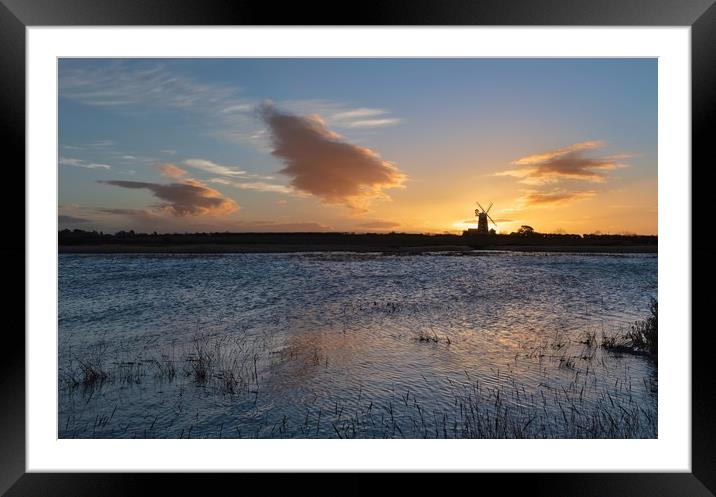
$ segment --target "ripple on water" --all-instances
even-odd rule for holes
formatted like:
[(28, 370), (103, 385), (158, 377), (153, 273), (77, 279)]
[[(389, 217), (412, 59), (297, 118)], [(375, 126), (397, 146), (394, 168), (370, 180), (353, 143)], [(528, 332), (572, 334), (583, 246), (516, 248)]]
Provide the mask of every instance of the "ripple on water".
[[(458, 423), (465, 424), (470, 395), (483, 399), (486, 417), (505, 402), (515, 414), (538, 408), (545, 412), (543, 435), (570, 436), (558, 426), (566, 405), (572, 413), (597, 412), (616, 400), (624, 408), (656, 413), (655, 365), (644, 357), (616, 356), (580, 345), (585, 333), (615, 332), (648, 315), (649, 300), (657, 292), (657, 259), (655, 255), (532, 254), (497, 252), (480, 256), (351, 254), (347, 253), (280, 254), (81, 256), (59, 256), (59, 361), (62, 375), (77, 371), (78, 361), (101, 355), (106, 369), (119, 358), (144, 364), (136, 382), (120, 381), (116, 375), (88, 394), (85, 388), (60, 389), (60, 437), (102, 437), (255, 436), (316, 437), (347, 436), (459, 436)], [(210, 381), (196, 382), (192, 361), (202, 340), (213, 353)], [(162, 379), (151, 361), (165, 359), (175, 364), (176, 377)], [(655, 436), (656, 422), (631, 431), (638, 436)], [(231, 373), (238, 377), (234, 392), (225, 392)]]

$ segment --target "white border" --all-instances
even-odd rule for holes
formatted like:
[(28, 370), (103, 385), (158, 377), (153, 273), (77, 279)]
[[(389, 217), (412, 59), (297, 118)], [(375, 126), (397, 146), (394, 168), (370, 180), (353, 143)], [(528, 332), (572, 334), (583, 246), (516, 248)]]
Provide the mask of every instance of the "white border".
[[(690, 28), (535, 28), (295, 28), (60, 28), (34, 27), (27, 29), (27, 299), (27, 471), (144, 471), (329, 470), (598, 471), (691, 471), (690, 442), (691, 431), (690, 334), (691, 214), (665, 205), (690, 205)], [(655, 440), (431, 440), (349, 440), (57, 440), (57, 355), (56, 174), (57, 129), (56, 58), (61, 56), (134, 57), (348, 56), (589, 57), (659, 57), (659, 290), (661, 345), (659, 372), (659, 438)]]

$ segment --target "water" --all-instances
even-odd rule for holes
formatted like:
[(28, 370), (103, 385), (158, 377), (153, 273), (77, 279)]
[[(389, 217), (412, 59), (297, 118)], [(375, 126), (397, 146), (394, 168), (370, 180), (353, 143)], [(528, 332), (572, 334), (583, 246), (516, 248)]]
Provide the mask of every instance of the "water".
[(238, 437), (367, 437), (550, 437), (656, 437), (656, 364), (646, 356), (613, 353), (583, 342), (590, 332), (596, 337), (622, 332), (633, 322), (648, 316), (650, 299), (657, 292), (657, 259), (656, 255), (544, 254), (485, 252), (479, 254), (402, 256), (335, 253), (197, 255), (59, 255), (59, 437), (121, 438)]

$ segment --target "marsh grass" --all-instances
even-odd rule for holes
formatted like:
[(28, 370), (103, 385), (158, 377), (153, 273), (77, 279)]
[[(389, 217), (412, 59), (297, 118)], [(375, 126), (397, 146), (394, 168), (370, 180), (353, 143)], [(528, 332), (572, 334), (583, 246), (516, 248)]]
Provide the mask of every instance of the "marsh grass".
[(448, 345), (452, 343), (450, 338), (446, 335), (440, 337), (431, 325), (429, 330), (422, 329), (416, 333), (415, 339), (419, 342), (428, 343), (444, 343)]
[(141, 352), (132, 357), (125, 353), (117, 355), (126, 356), (105, 366), (106, 345), (102, 342), (85, 357), (72, 357), (62, 369), (60, 373), (60, 387), (72, 389), (79, 386), (93, 389), (102, 387), (106, 384), (132, 385), (142, 383), (148, 375), (159, 381), (173, 382), (180, 378), (186, 378), (197, 386), (210, 387), (223, 394), (233, 395), (257, 390), (260, 375), (259, 365), (262, 355), (259, 350), (267, 344), (260, 344), (258, 339), (251, 340), (246, 338), (245, 333), (218, 337), (197, 332), (188, 346), (181, 347), (178, 352), (172, 347), (171, 352), (162, 353), (146, 359)]
[(564, 356), (559, 359), (559, 368), (574, 369), (576, 365), (575, 361), (573, 357), (568, 357)]
[(137, 384), (141, 383), (146, 372), (145, 371), (143, 362), (139, 361), (128, 361), (124, 362), (120, 362), (116, 363), (116, 376), (120, 382), (128, 384)]
[(594, 348), (598, 345), (596, 337), (596, 332), (592, 331), (586, 331), (583, 338), (580, 342), (580, 343), (585, 345), (589, 348)]
[(658, 356), (658, 303), (656, 299), (652, 298), (650, 304), (650, 315), (645, 319), (634, 323), (626, 333), (626, 337), (630, 342), (631, 346), (636, 350), (643, 351), (654, 357)]
[[(147, 388), (145, 377), (153, 376), (159, 385), (172, 382), (178, 398), (169, 417), (162, 411), (146, 413), (144, 419), (128, 419), (116, 405), (83, 416), (84, 400), (64, 419), (62, 437), (148, 437), (213, 438), (239, 437), (274, 438), (654, 438), (657, 432), (656, 404), (644, 405), (632, 391), (631, 378), (628, 368), (614, 367), (615, 356), (606, 366), (603, 351), (614, 352), (621, 346), (648, 350), (652, 327), (656, 330), (656, 308), (654, 304), (653, 323), (647, 320), (629, 330), (636, 335), (619, 334), (603, 335), (600, 344), (595, 331), (586, 332), (582, 338), (570, 341), (560, 331), (542, 341), (526, 344), (515, 357), (518, 368), (532, 367), (545, 371), (545, 378), (537, 387), (520, 383), (510, 371), (500, 371), (488, 382), (473, 378), (471, 371), (465, 371), (465, 378), (416, 378), (415, 382), (425, 382), (444, 393), (447, 400), (437, 403), (429, 398), (420, 398), (413, 384), (393, 386), (392, 396), (375, 398), (361, 387), (335, 398), (323, 399), (315, 398), (294, 416), (277, 409), (274, 415), (261, 404), (260, 390), (267, 388), (264, 378), (283, 368), (285, 374), (330, 374), (334, 362), (319, 344), (282, 344), (278, 349), (271, 337), (259, 334), (250, 335), (244, 330), (219, 336), (196, 332), (186, 345), (157, 353), (150, 359), (126, 357), (105, 367), (106, 346), (101, 345), (85, 358), (74, 358), (66, 373), (68, 386), (84, 385), (96, 388), (115, 383), (126, 388)], [(203, 424), (198, 413), (182, 418), (182, 398), (186, 392), (201, 396), (207, 403), (221, 399), (228, 406), (244, 405), (263, 414), (256, 424), (231, 426)], [(429, 327), (415, 335), (416, 342), (450, 344), (450, 338)], [(655, 379), (645, 380), (644, 387), (656, 394)], [(546, 377), (549, 370), (558, 375)], [(610, 381), (603, 380), (608, 372)]]
[(100, 340), (95, 346), (90, 349), (86, 357), (70, 359), (69, 365), (64, 372), (63, 378), (66, 383), (72, 387), (81, 385), (86, 389), (90, 389), (101, 386), (102, 384), (110, 379), (110, 373), (105, 367), (105, 357), (107, 350), (107, 346), (105, 340)]
[(109, 379), (109, 373), (103, 369), (102, 364), (89, 361), (85, 361), (77, 360), (80, 372), (80, 379), (77, 381), (73, 375), (71, 382), (75, 384), (81, 384), (87, 387), (100, 385)]
[(438, 343), (440, 339), (439, 338), (436, 333), (432, 328), (430, 331), (424, 330), (420, 330), (417, 334), (417, 338), (416, 336), (417, 341), (422, 342), (429, 342)]
[(199, 334), (194, 338), (190, 352), (185, 356), (185, 374), (190, 377), (196, 385), (214, 387), (219, 393), (233, 395), (243, 393), (257, 392), (260, 379), (259, 362), (264, 359), (266, 344), (265, 337), (247, 338), (245, 331), (237, 334), (215, 337), (204, 334)]
[(603, 334), (601, 345), (603, 349), (615, 353), (620, 353), (638, 355), (646, 355), (655, 360), (657, 359), (658, 353), (658, 307), (657, 300), (652, 298), (650, 304), (650, 314), (646, 319), (637, 321), (630, 325), (629, 329), (621, 333)]
[(205, 384), (213, 374), (215, 353), (207, 336), (203, 335), (194, 338), (192, 352), (187, 356), (186, 361), (187, 368), (185, 370), (186, 374), (193, 376), (194, 381), (198, 384)]
[[(252, 428), (203, 426), (193, 415), (190, 423), (172, 429), (171, 421), (157, 426), (158, 414), (148, 413), (145, 424), (117, 423), (115, 413), (117, 407), (83, 423), (76, 415), (67, 418), (64, 434), (71, 437), (96, 437), (100, 436), (141, 437), (169, 436), (175, 431), (180, 438), (224, 438), (228, 436), (243, 438), (467, 438), (637, 438), (653, 436), (657, 433), (656, 406), (644, 406), (632, 396), (631, 378), (626, 367), (613, 383), (598, 382), (599, 373), (593, 360), (567, 354), (567, 345), (558, 348), (562, 356), (552, 356), (556, 366), (571, 380), (554, 384), (544, 383), (536, 390), (521, 383), (508, 371), (497, 371), (495, 378), (488, 383), (475, 379), (465, 370), (465, 379), (445, 378), (450, 401), (439, 404), (420, 398), (409, 384), (394, 389), (391, 398), (376, 400), (366, 394), (362, 387), (353, 392), (353, 397), (342, 397), (331, 402), (331, 409), (309, 406), (297, 419), (279, 411), (275, 420), (268, 417)], [(261, 351), (244, 341), (200, 335), (186, 351), (185, 368), (189, 374), (175, 378), (202, 390), (213, 387), (218, 394), (235, 395), (247, 392), (249, 384), (258, 389), (253, 379), (263, 376), (254, 360)], [(312, 351), (286, 354), (285, 361), (306, 363), (313, 368)], [(544, 349), (553, 350), (550, 344), (541, 344)], [(169, 367), (160, 362), (162, 372)], [(122, 378), (110, 375), (110, 381)]]
[(158, 358), (149, 359), (147, 362), (155, 368), (155, 377), (161, 379), (169, 380), (170, 381), (176, 378), (176, 361), (174, 357), (167, 354), (163, 354)]

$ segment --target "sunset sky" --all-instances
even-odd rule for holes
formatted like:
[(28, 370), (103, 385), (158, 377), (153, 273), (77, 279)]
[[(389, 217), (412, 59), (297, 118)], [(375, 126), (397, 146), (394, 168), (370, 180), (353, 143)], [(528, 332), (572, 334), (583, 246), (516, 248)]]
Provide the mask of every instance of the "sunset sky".
[(657, 59), (447, 59), (60, 59), (59, 64), (59, 227), (114, 231), (132, 229), (145, 232), (242, 231), (339, 231), (458, 232), (475, 225), (475, 201), (495, 204), (490, 212), (499, 232), (508, 233), (527, 223), (539, 232), (657, 234)]

